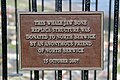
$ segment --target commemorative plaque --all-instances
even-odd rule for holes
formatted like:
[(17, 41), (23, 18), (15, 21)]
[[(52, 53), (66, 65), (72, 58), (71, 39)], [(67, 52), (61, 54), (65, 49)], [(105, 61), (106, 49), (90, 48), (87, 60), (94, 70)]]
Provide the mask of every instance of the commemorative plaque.
[(103, 17), (103, 13), (101, 12), (63, 12), (51, 13), (47, 13), (19, 12), (19, 43), (20, 61), (21, 69), (31, 70), (48, 69), (85, 69), (83, 70), (92, 69), (102, 69), (103, 63)]

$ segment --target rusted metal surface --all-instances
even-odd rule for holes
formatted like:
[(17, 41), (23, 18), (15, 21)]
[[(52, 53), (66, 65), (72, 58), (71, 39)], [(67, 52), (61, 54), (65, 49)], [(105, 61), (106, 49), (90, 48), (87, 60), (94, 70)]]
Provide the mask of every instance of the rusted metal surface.
[[(26, 69), (30, 70), (31, 69), (35, 70), (42, 69), (101, 69), (102, 67), (102, 62), (103, 54), (102, 56), (103, 50), (103, 31), (103, 13), (101, 12), (61, 12), (59, 13), (19, 13), (19, 24), (20, 30), (19, 28), (20, 34), (19, 38), (20, 45), (19, 50), (21, 54), (20, 56), (21, 66), (22, 69)], [(46, 39), (31, 38), (25, 37), (28, 36), (31, 34), (32, 35), (39, 35), (39, 37), (44, 35), (48, 35)], [(52, 21), (62, 21), (62, 23), (63, 25), (57, 23), (56, 25), (51, 23), (51, 25), (48, 23)], [(54, 44), (56, 43), (58, 42), (62, 45), (57, 46), (59, 45), (48, 46), (47, 43), (50, 44), (50, 43)], [(48, 51), (47, 53), (48, 48), (49, 49), (53, 51), (53, 50), (58, 49), (59, 47), (60, 51), (52, 52), (52, 53)], [(61, 39), (57, 37), (61, 35), (63, 37), (69, 35), (69, 37), (69, 38), (67, 38)], [(68, 41), (71, 45), (70, 45), (65, 46), (60, 43), (68, 43)], [(81, 34), (83, 38), (76, 39), (77, 36), (75, 35), (81, 36)], [(45, 21), (45, 25), (43, 24), (37, 24), (42, 21)], [(54, 39), (50, 39), (51, 34), (52, 35), (56, 38)], [(68, 28), (74, 30), (72, 31), (65, 31), (65, 29), (68, 30)], [(34, 30), (32, 29), (36, 28), (40, 30), (37, 32)], [(30, 42), (36, 42), (35, 43), (35, 45), (32, 45), (33, 43), (32, 43), (30, 47)], [(43, 43), (43, 45), (41, 46), (39, 45), (38, 47), (38, 43)], [(39, 52), (39, 48), (41, 50), (43, 49), (44, 51), (43, 52)], [(57, 29), (59, 30), (62, 29), (61, 32), (57, 31), (54, 30)], [(76, 21), (77, 21), (81, 24), (76, 25)], [(66, 49), (70, 50), (68, 52), (64, 52), (65, 50)], [(84, 45), (87, 41), (89, 45)], [(90, 35), (86, 37), (88, 38), (85, 38), (85, 35)], [(87, 30), (83, 30), (84, 27)], [(84, 44), (80, 42), (86, 42), (84, 43)], [(42, 33), (42, 29), (43, 27), (43, 31)], [(79, 42), (79, 45), (75, 45), (78, 44)], [(72, 38), (70, 38), (71, 37), (72, 35)], [(94, 37), (96, 38), (91, 38)], [(86, 25), (85, 23), (86, 21)], [(76, 32), (75, 30), (76, 28)], [(45, 31), (46, 29), (46, 33)], [(77, 51), (78, 49), (78, 53)]]

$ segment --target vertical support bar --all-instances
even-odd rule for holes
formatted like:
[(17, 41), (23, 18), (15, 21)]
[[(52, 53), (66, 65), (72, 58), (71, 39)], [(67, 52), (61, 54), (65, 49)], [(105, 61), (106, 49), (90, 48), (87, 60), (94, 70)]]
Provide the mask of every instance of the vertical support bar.
[(62, 70), (58, 70), (58, 80), (62, 80)]
[[(98, 0), (96, 0), (96, 3), (95, 10), (98, 11)], [(96, 69), (94, 72), (94, 80), (96, 80)]]
[(58, 11), (58, 0), (55, 0), (55, 11)]
[(32, 0), (32, 10), (33, 12), (37, 12), (37, 1), (36, 0)]
[(56, 0), (55, 3), (55, 11), (60, 12), (62, 11), (62, 0)]
[(98, 11), (98, 0), (96, 0), (96, 11)]
[(58, 12), (62, 12), (62, 0), (58, 0)]
[(72, 71), (70, 69), (69, 74), (69, 78), (70, 76), (69, 80), (72, 80)]
[(110, 61), (110, 36), (111, 32), (110, 34), (111, 30), (111, 2), (113, 1), (110, 0), (109, 3), (109, 15), (108, 28), (108, 65), (107, 72), (108, 76), (107, 74), (107, 80), (109, 80), (110, 76), (109, 78), (110, 73), (109, 69)]
[(112, 72), (113, 76), (112, 74), (112, 80), (117, 80), (117, 61), (118, 47), (118, 29), (119, 15), (119, 0), (115, 0), (114, 5), (114, 28), (113, 41), (113, 65)]
[(84, 11), (84, 4), (85, 4), (84, 0), (82, 0), (82, 11)]
[[(84, 80), (84, 70), (82, 70), (81, 73), (81, 80)], [(82, 0), (82, 11), (84, 11), (84, 10), (85, 6), (84, 8), (85, 0)]]
[(29, 11), (31, 11), (31, 0), (29, 0)]
[[(90, 11), (90, 0), (85, 0), (85, 11)], [(88, 80), (88, 70), (84, 70), (84, 80)]]
[(55, 80), (57, 80), (57, 73), (55, 69)]
[(18, 35), (17, 22), (17, 0), (15, 0), (15, 22), (16, 32), (16, 71), (18, 75), (19, 73), (19, 69), (18, 71), (19, 67), (18, 64), (19, 66), (18, 61), (18, 36), (17, 35)]
[(44, 0), (42, 0), (42, 13), (44, 10)]
[[(55, 11), (60, 12), (62, 11), (62, 0), (56, 0), (55, 3)], [(62, 70), (58, 70), (58, 80), (62, 80)]]
[(96, 69), (94, 72), (94, 80), (96, 80)]
[[(33, 12), (37, 12), (37, 1), (36, 0), (32, 0), (32, 10)], [(34, 73), (34, 80), (39, 80), (39, 71), (35, 70)]]
[(84, 80), (88, 80), (88, 70), (84, 70)]
[[(42, 0), (42, 12), (44, 12), (44, 0)], [(44, 80), (44, 70), (42, 70), (42, 80)]]
[(44, 80), (44, 70), (42, 70), (42, 80)]
[(7, 20), (6, 7), (6, 0), (1, 0), (1, 15), (2, 19), (1, 17), (2, 25), (2, 69), (3, 67), (2, 72), (3, 80), (7, 80)]
[(39, 71), (35, 70), (34, 73), (34, 80), (39, 80)]
[(82, 70), (81, 73), (81, 80), (84, 80), (84, 70)]
[(30, 80), (34, 80), (32, 78), (32, 74), (33, 74), (31, 70), (30, 73)]
[(71, 5), (71, 0), (69, 0), (69, 11), (71, 11), (71, 7), (72, 3)]
[(90, 11), (90, 0), (85, 0), (85, 11)]
[[(69, 80), (72, 80), (72, 72), (71, 74), (72, 71), (70, 69), (69, 74)], [(72, 6), (71, 0), (69, 0), (69, 10), (71, 13), (71, 4)]]
[[(31, 12), (31, 0), (29, 0), (29, 12)], [(33, 74), (31, 70), (30, 73), (30, 80), (34, 80), (32, 78), (32, 74)]]

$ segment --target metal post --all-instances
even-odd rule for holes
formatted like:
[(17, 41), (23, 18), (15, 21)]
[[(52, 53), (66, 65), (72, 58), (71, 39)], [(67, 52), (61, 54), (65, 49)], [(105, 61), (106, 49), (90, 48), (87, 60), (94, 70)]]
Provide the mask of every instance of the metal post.
[(85, 11), (90, 11), (90, 0), (85, 0)]
[(34, 80), (32, 78), (32, 74), (33, 74), (31, 70), (30, 73), (30, 80)]
[(72, 71), (70, 69), (69, 74), (70, 75), (69, 78), (70, 76), (69, 80), (72, 80)]
[(98, 9), (98, 0), (96, 0), (96, 12)]
[[(36, 0), (32, 0), (32, 10), (33, 12), (37, 12), (37, 1)], [(34, 73), (34, 80), (39, 80), (39, 71), (35, 70)]]
[(58, 70), (58, 80), (62, 80), (62, 70)]
[[(56, 0), (55, 3), (55, 11), (60, 12), (62, 11), (62, 0)], [(62, 70), (58, 70), (58, 80), (62, 80)]]
[(62, 11), (62, 0), (56, 0), (55, 3), (55, 11), (60, 12)]
[(115, 0), (114, 5), (114, 28), (113, 41), (113, 65), (112, 72), (113, 76), (112, 74), (112, 80), (117, 80), (117, 61), (118, 47), (118, 29), (119, 15), (119, 0)]
[(82, 0), (82, 11), (84, 11), (84, 4), (85, 4), (84, 0)]
[[(72, 80), (72, 72), (71, 74), (72, 71), (70, 69), (69, 74), (69, 80)], [(72, 3), (71, 5), (71, 0), (69, 0), (69, 10), (71, 13), (71, 7)]]
[(1, 15), (2, 19), (1, 17), (2, 25), (2, 69), (3, 67), (2, 72), (3, 80), (7, 80), (7, 19), (6, 6), (6, 0), (1, 0)]
[(107, 76), (107, 80), (109, 80), (110, 76), (109, 78), (110, 73), (109, 75), (110, 71), (109, 72), (110, 59), (110, 40), (111, 28), (111, 0), (109, 2), (109, 15), (108, 28), (108, 66), (107, 71), (108, 75)]
[(82, 70), (81, 73), (81, 80), (84, 80), (84, 70)]
[(84, 80), (88, 80), (88, 70), (84, 70)]
[(44, 80), (44, 70), (42, 70), (42, 80)]
[(39, 71), (35, 70), (34, 73), (34, 80), (39, 80)]
[(57, 80), (57, 73), (55, 69), (55, 80)]
[(19, 74), (19, 70), (18, 57), (18, 36), (17, 35), (18, 35), (17, 22), (17, 0), (15, 0), (15, 22), (16, 32), (16, 70), (17, 74)]
[(94, 80), (96, 80), (96, 69), (94, 72)]
[(29, 11), (31, 11), (31, 0), (29, 0)]
[(44, 10), (44, 0), (42, 0), (42, 13)]
[[(29, 0), (29, 12), (31, 12), (31, 0)], [(30, 72), (30, 80), (32, 80), (32, 76), (33, 72), (31, 70)]]
[(71, 0), (69, 0), (69, 11), (71, 11), (71, 7), (72, 3), (71, 5)]
[[(44, 0), (42, 0), (42, 12), (44, 12)], [(44, 80), (44, 70), (42, 70), (42, 80)]]
[[(84, 70), (82, 70), (81, 73), (81, 80), (84, 80)], [(85, 0), (82, 0), (82, 11), (84, 11), (84, 10), (85, 6), (84, 8)]]
[[(90, 0), (85, 0), (85, 11), (90, 11)], [(84, 70), (84, 80), (88, 80), (88, 70)]]
[[(96, 0), (96, 3), (95, 10), (98, 11), (98, 0)], [(96, 69), (94, 72), (94, 80), (96, 80)]]
[(55, 0), (55, 10), (57, 13), (58, 9), (58, 0)]
[(37, 12), (37, 1), (36, 0), (32, 0), (32, 10), (33, 12)]

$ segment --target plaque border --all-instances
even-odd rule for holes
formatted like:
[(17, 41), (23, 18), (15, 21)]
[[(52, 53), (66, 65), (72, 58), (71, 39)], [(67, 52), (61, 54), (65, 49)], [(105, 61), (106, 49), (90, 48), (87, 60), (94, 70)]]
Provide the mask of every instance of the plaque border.
[[(20, 65), (19, 69), (22, 70), (28, 70), (26, 71), (33, 70), (103, 70), (104, 66), (104, 29), (103, 31), (104, 24), (103, 26), (104, 22), (104, 12), (102, 11), (92, 11), (88, 12), (80, 11), (76, 11), (68, 12), (70, 11), (56, 12), (31, 12), (23, 11), (19, 11), (17, 12), (18, 16), (18, 24), (17, 22), (18, 28), (18, 36), (17, 34), (18, 38), (18, 46), (19, 60), (19, 65)], [(70, 15), (68, 14), (73, 15), (87, 15), (85, 14), (90, 15), (97, 15), (97, 14), (101, 15), (101, 24), (100, 22), (101, 26), (101, 66), (99, 67), (51, 67), (53, 68), (46, 67), (48, 68), (40, 67), (36, 68), (32, 67), (33, 68), (29, 67), (26, 68), (22, 67), (21, 63), (22, 65), (21, 60), (22, 62), (21, 57), (22, 59), (21, 54), (21, 47), (20, 32), (20, 15), (54, 15), (52, 14), (56, 15), (60, 15), (58, 14), (63, 15), (68, 15), (66, 14)]]

